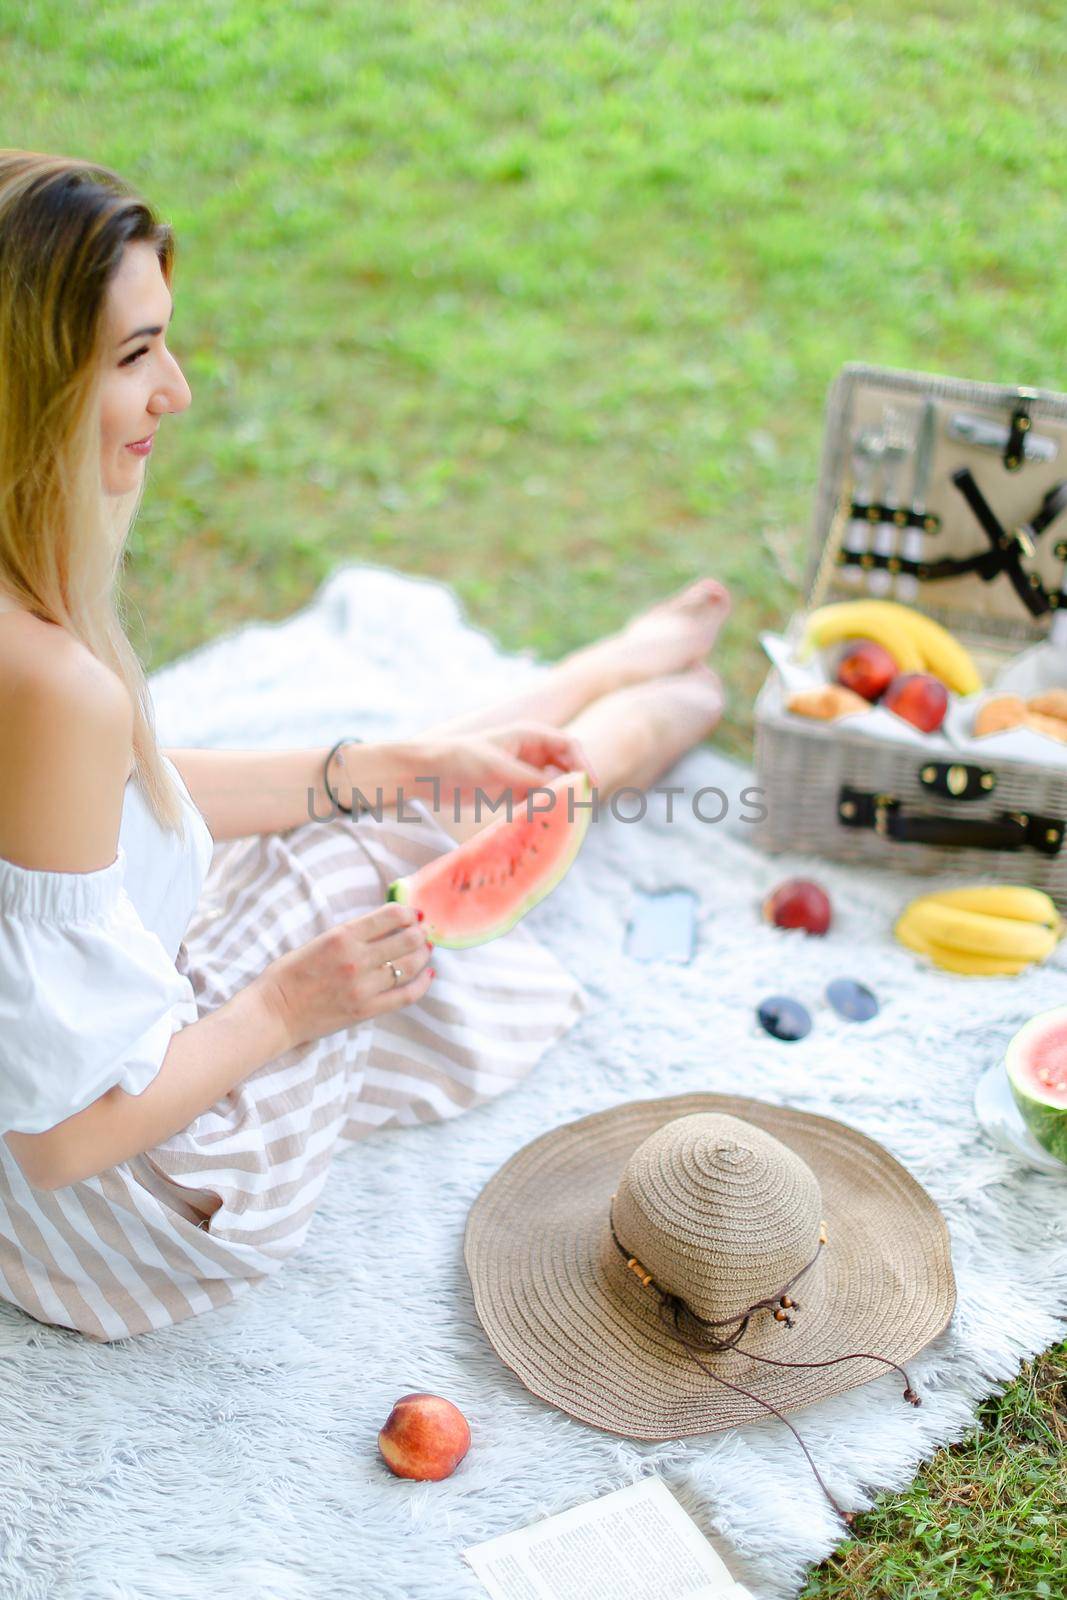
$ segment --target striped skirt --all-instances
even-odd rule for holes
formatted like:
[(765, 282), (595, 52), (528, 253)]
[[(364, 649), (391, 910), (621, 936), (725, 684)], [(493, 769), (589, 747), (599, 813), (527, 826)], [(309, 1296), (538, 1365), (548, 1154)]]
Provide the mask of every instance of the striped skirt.
[[(444, 1119), (491, 1099), (521, 1080), (590, 1003), (584, 989), (521, 924), (508, 934), (470, 950), (433, 949), (436, 976), (423, 999), (290, 1050), (248, 1076), (179, 1133), (146, 1153), (57, 1191), (32, 1190), (0, 1138), (0, 1295), (37, 1319), (106, 1342), (159, 1328), (229, 1303), (296, 1253), (307, 1234), (334, 1153), (379, 1128)], [(455, 843), (422, 802), (408, 802), (424, 820), (400, 823), (390, 811), (305, 823), (286, 832), (219, 843), (175, 964), (190, 978), (201, 1015), (218, 1008), (278, 958), (342, 921), (382, 905), (389, 882), (422, 866)]]

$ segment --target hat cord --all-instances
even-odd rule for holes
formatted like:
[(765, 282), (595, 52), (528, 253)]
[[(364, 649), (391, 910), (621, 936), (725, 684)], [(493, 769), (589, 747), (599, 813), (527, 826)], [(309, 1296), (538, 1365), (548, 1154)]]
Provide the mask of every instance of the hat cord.
[[(844, 1509), (829, 1490), (801, 1436), (787, 1417), (768, 1401), (751, 1391), (727, 1380), (700, 1360), (696, 1352), (725, 1353), (734, 1350), (752, 1360), (780, 1368), (813, 1369), (829, 1367), (855, 1359), (875, 1360), (893, 1369), (905, 1380), (903, 1398), (918, 1408), (922, 1400), (912, 1386), (905, 1369), (889, 1359), (870, 1352), (857, 1352), (816, 1362), (790, 1362), (759, 1355), (739, 1345), (753, 1315), (760, 1310), (771, 1310), (776, 1320), (791, 1328), (795, 1321), (788, 1313), (802, 1309), (789, 1292), (815, 1264), (828, 1241), (825, 1226), (821, 1226), (819, 1243), (812, 1259), (775, 1293), (754, 1303), (742, 1312), (720, 1320), (702, 1318), (679, 1296), (662, 1288), (635, 1256), (622, 1245), (613, 1224), (613, 1195), (608, 1222), (614, 1242), (630, 1269), (646, 1287), (651, 1287), (657, 1295), (659, 1316), (667, 1327), (669, 1315), (675, 1326), (667, 1328), (680, 1342), (699, 1368), (719, 1384), (761, 1406), (784, 1424), (796, 1439), (821, 1489), (835, 1511), (848, 1527), (854, 1524), (855, 1514)], [(690, 1343), (679, 1329), (680, 1317), (683, 1313), (705, 1329), (734, 1327), (726, 1338), (710, 1333), (698, 1344)]]

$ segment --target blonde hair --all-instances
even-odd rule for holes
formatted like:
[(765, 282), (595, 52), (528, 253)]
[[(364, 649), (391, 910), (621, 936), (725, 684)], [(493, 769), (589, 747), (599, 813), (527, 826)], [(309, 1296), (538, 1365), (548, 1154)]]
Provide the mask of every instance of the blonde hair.
[(146, 241), (154, 247), (169, 288), (174, 254), (173, 233), (114, 171), (96, 164), (23, 150), (0, 149), (0, 580), (17, 601), (38, 617), (63, 627), (124, 681), (134, 707), (134, 773), (159, 824), (185, 835), (179, 793), (162, 760), (155, 731), (154, 712), (144, 670), (126, 634), (119, 582), (123, 548), (140, 504), (144, 486), (126, 496), (106, 496), (102, 481), (100, 395), (106, 337), (105, 296), (129, 242)]

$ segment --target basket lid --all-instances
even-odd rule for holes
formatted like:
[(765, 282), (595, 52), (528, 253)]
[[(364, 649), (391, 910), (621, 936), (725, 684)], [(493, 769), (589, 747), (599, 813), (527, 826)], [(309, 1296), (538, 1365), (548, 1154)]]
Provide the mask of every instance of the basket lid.
[[(975, 642), (1023, 644), (1044, 638), (1058, 607), (1067, 610), (1067, 395), (1047, 390), (1005, 386), (849, 362), (830, 387), (806, 588), (810, 605), (874, 594), (905, 601)], [(963, 560), (972, 569), (943, 576), (944, 569)]]

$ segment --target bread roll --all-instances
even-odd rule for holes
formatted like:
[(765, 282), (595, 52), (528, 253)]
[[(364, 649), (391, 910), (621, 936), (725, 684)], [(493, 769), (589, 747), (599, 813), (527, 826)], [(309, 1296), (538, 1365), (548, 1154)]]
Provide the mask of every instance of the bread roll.
[(1037, 712), (1029, 711), (1025, 718), (1025, 726), (1062, 742), (1067, 742), (1067, 719), (1045, 715)]
[(1054, 688), (1028, 698), (1027, 705), (1029, 711), (1043, 716), (1059, 718), (1067, 720), (1067, 688)]
[(854, 713), (870, 711), (871, 705), (863, 697), (841, 685), (827, 685), (823, 687), (793, 692), (786, 701), (787, 710), (803, 716), (824, 720), (834, 720)]
[(1028, 715), (1027, 705), (1019, 696), (1012, 694), (1003, 694), (985, 701), (976, 712), (973, 725), (973, 736), (979, 738), (1022, 725), (1026, 722)]

